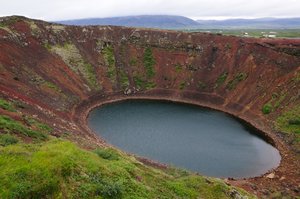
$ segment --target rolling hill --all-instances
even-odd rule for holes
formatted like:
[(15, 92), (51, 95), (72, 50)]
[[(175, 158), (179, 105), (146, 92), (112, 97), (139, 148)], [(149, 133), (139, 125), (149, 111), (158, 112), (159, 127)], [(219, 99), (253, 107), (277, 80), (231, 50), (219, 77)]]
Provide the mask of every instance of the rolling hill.
[(171, 29), (242, 29), (240, 28), (247, 29), (296, 29), (300, 28), (300, 18), (268, 18), (246, 19), (238, 19), (216, 20), (198, 20), (196, 21), (186, 17), (181, 16), (161, 15), (142, 15), (138, 16), (115, 17), (107, 18), (93, 18), (79, 19), (69, 20), (55, 21), (58, 23), (68, 25), (77, 25), (81, 26), (90, 25), (110, 25), (132, 27), (144, 27), (148, 28)]

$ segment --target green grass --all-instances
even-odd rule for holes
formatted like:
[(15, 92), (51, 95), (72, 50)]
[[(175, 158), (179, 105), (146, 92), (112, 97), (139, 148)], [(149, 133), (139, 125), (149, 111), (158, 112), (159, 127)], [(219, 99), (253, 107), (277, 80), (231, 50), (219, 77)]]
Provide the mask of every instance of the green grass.
[(44, 85), (53, 90), (57, 92), (62, 92), (60, 88), (55, 84), (51, 82), (47, 81), (46, 82), (45, 80)]
[(18, 143), (19, 140), (14, 136), (10, 134), (0, 134), (0, 146), (6, 146)]
[(223, 72), (217, 79), (215, 84), (215, 88), (217, 88), (223, 84), (226, 80), (228, 75), (228, 72)]
[(153, 56), (152, 49), (149, 47), (148, 46), (145, 50), (143, 59), (144, 65), (144, 66), (146, 69), (146, 74), (147, 78), (151, 78), (155, 76), (155, 69), (154, 71), (155, 60)]
[(133, 76), (133, 79), (137, 88), (140, 89), (152, 89), (156, 87), (156, 83), (152, 82), (153, 81), (149, 81), (143, 80), (143, 78), (137, 75)]
[(156, 87), (156, 83), (152, 82), (146, 82), (145, 87), (145, 89), (149, 90), (147, 89), (152, 89)]
[(25, 122), (39, 131), (41, 131), (43, 133), (47, 133), (47, 134), (52, 132), (54, 130), (46, 124), (43, 123), (36, 120), (36, 119), (26, 116), (24, 116), (23, 119), (25, 121), (27, 121)]
[[(237, 188), (227, 185), (222, 181), (203, 177), (174, 169), (170, 173), (143, 165), (137, 161), (132, 157), (122, 154), (112, 149), (107, 150), (101, 149), (105, 153), (117, 154), (118, 159), (111, 159), (104, 155), (104, 158), (96, 152), (90, 152), (79, 148), (70, 142), (54, 138), (53, 140), (40, 144), (15, 144), (4, 147), (0, 147), (0, 198), (83, 198), (81, 199), (90, 198), (150, 198), (204, 198), (208, 199), (213, 198), (230, 198), (230, 193)], [(240, 194), (253, 198), (241, 190), (237, 189)]]
[(230, 80), (226, 86), (227, 89), (231, 90), (235, 89), (239, 82), (243, 81), (247, 78), (247, 74), (246, 73), (240, 72), (241, 73), (237, 73), (234, 77), (234, 78)]
[(122, 89), (124, 89), (128, 88), (128, 87), (130, 84), (129, 79), (126, 73), (121, 69), (120, 70), (119, 74), (120, 76), (120, 82)]
[(11, 102), (5, 100), (0, 98), (0, 108), (1, 108), (8, 111), (13, 112), (17, 111), (16, 110)]
[(273, 94), (272, 92), (272, 98), (262, 107), (262, 111), (264, 114), (268, 114), (280, 107), (282, 103), (286, 97), (287, 94), (285, 92), (281, 92), (280, 94), (274, 92)]
[(119, 160), (120, 156), (121, 155), (114, 150), (110, 148), (105, 149), (101, 148), (98, 148), (93, 151), (100, 157), (107, 160)]
[(140, 76), (136, 75), (132, 77), (134, 78), (133, 79), (137, 88), (140, 89), (144, 87), (145, 83), (145, 82)]
[(98, 84), (94, 68), (93, 67), (90, 63), (84, 62), (84, 64), (86, 75), (87, 80), (89, 83), (91, 85), (98, 90), (100, 89)]
[(116, 73), (115, 60), (114, 51), (112, 46), (108, 46), (104, 48), (102, 52), (103, 52), (103, 57), (104, 55), (105, 62), (108, 68), (107, 71), (107, 76), (112, 80), (110, 81), (115, 82), (116, 80)]
[(10, 133), (12, 134), (15, 133), (30, 137), (31, 138), (39, 140), (46, 140), (48, 136), (44, 133), (39, 131), (32, 130), (25, 126), (20, 122), (16, 121), (11, 118), (7, 116), (0, 115), (0, 130), (1, 132)]
[(290, 110), (286, 112), (279, 116), (276, 120), (276, 127), (281, 131), (288, 133), (293, 133), (298, 134), (299, 137), (300, 135), (300, 105), (297, 105)]

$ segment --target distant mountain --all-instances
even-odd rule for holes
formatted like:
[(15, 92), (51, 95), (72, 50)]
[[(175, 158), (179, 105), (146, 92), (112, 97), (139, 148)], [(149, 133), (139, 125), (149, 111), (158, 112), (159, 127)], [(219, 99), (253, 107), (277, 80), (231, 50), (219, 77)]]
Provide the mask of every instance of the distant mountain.
[(142, 15), (138, 16), (115, 17), (107, 18), (93, 18), (79, 19), (60, 21), (55, 22), (68, 25), (78, 25), (82, 26), (87, 25), (113, 25), (117, 26), (138, 27), (156, 28), (165, 29), (300, 29), (300, 18), (268, 18), (246, 19), (239, 19), (217, 20), (199, 20), (195, 21), (189, 18), (181, 16), (163, 15)]
[(286, 28), (290, 29), (295, 28), (295, 29), (300, 28), (300, 18), (259, 18), (255, 19), (238, 19), (218, 20), (197, 20), (198, 24), (199, 22), (199, 27), (203, 28), (218, 29), (224, 28), (225, 29), (243, 28), (272, 29), (282, 29)]
[(71, 25), (111, 25), (122, 26), (133, 27), (137, 27), (160, 28), (182, 28), (197, 27), (199, 24), (195, 21), (189, 18), (181, 16), (161, 15), (142, 15), (138, 16), (115, 17), (107, 18), (96, 18), (78, 19), (62, 21), (55, 21), (62, 24)]

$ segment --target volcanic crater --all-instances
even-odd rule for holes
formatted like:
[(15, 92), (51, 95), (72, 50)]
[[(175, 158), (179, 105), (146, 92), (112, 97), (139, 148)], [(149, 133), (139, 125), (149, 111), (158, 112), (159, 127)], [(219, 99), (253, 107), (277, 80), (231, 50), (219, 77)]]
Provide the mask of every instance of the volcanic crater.
[[(266, 197), (275, 192), (296, 196), (300, 193), (299, 137), (297, 133), (290, 132), (278, 124), (278, 119), (291, 111), (296, 110), (299, 117), (300, 92), (300, 40), (294, 39), (245, 38), (205, 33), (190, 33), (177, 31), (131, 28), (111, 26), (68, 26), (15, 16), (0, 18), (0, 95), (3, 100), (18, 102), (17, 112), (11, 112), (1, 107), (0, 113), (23, 123), (27, 115), (42, 121), (54, 129), (50, 134), (56, 137), (65, 137), (86, 149), (91, 149), (108, 145), (87, 126), (87, 116), (92, 109), (106, 103), (130, 99), (152, 99), (188, 103), (210, 108), (231, 114), (256, 128), (265, 139), (279, 150), (282, 158), (280, 166), (259, 177), (244, 179), (225, 179), (226, 183), (237, 186), (257, 195)], [(144, 158), (136, 157), (145, 164), (163, 169), (167, 166)], [(31, 143), (31, 138), (21, 136), (26, 142)]]

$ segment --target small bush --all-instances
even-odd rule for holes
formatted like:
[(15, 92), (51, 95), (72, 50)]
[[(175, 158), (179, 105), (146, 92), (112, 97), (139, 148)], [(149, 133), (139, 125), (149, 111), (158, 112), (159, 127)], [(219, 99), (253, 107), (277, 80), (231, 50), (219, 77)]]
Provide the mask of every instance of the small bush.
[(121, 198), (122, 192), (122, 183), (118, 182), (112, 182), (114, 183), (109, 182), (106, 182), (103, 187), (101, 191), (101, 195), (105, 198), (111, 199), (112, 198)]
[(272, 105), (270, 104), (265, 104), (262, 109), (263, 114), (269, 114), (272, 110)]
[(179, 89), (182, 90), (185, 88), (186, 84), (186, 82), (184, 81), (182, 81), (179, 86)]
[(108, 148), (108, 149), (97, 148), (97, 149), (93, 151), (100, 157), (107, 160), (119, 160), (119, 154), (115, 151), (111, 149)]
[(181, 71), (182, 71), (182, 65), (180, 64), (176, 64), (175, 67), (175, 69), (177, 73)]
[(287, 122), (291, 125), (300, 125), (300, 118), (293, 118), (295, 119), (291, 119)]
[(18, 139), (13, 136), (9, 134), (4, 134), (0, 135), (0, 146), (6, 146), (18, 143)]

